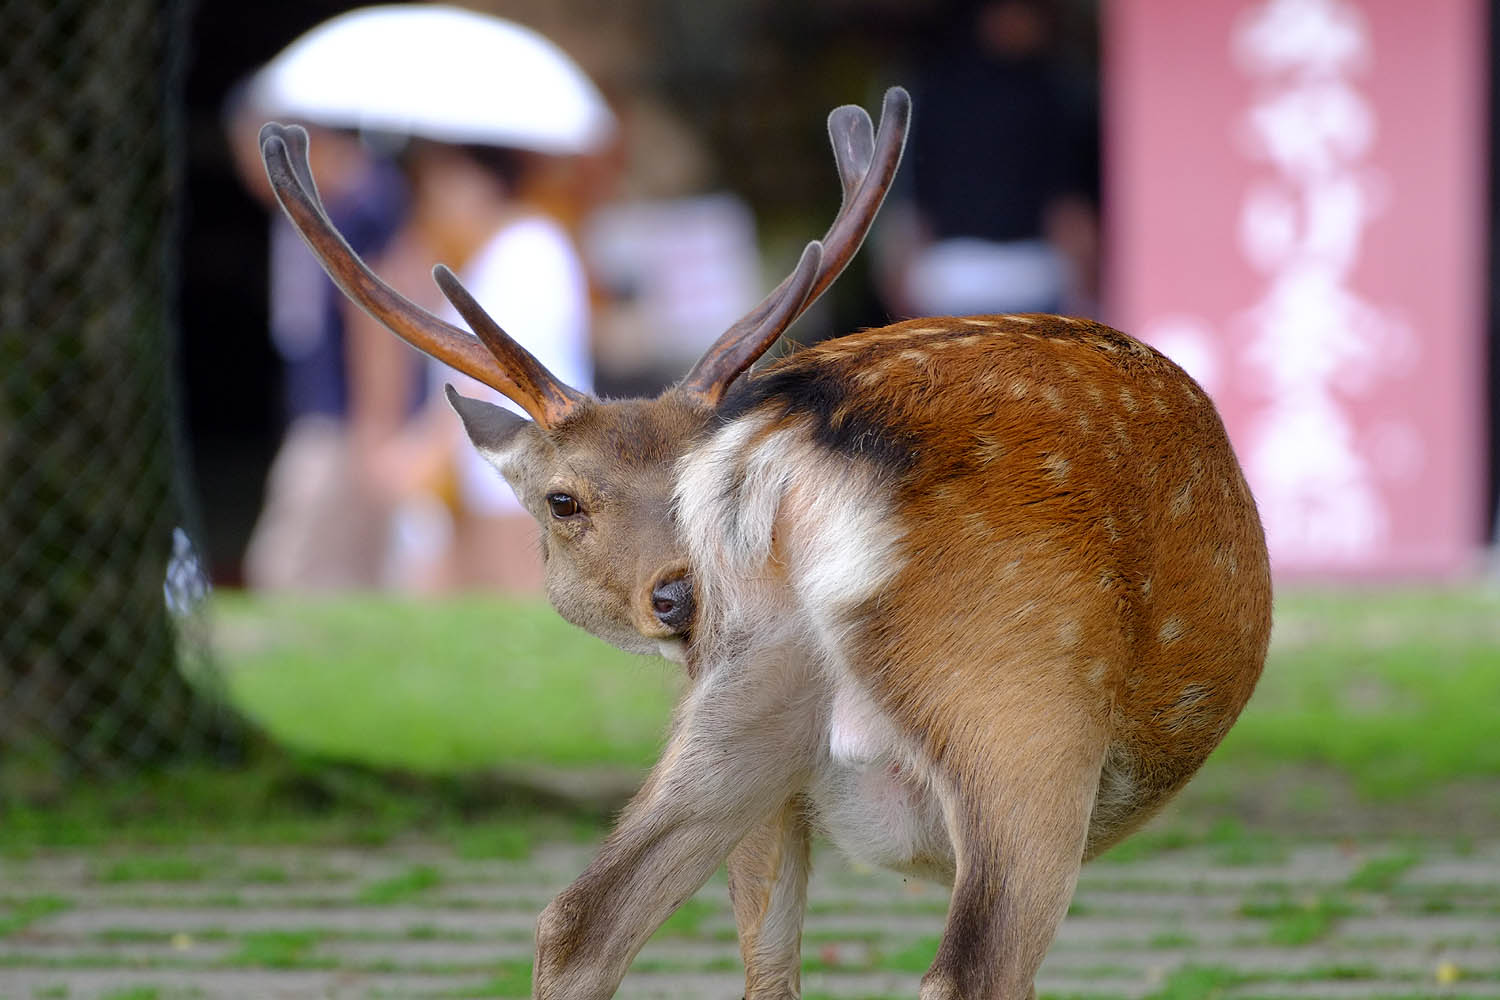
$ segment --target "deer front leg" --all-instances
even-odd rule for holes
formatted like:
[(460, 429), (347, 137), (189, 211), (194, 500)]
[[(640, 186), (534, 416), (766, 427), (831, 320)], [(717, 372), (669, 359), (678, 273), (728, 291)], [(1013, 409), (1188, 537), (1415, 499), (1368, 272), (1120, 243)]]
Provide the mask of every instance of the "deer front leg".
[(807, 696), (806, 681), (784, 664), (736, 664), (709, 671), (688, 697), (664, 755), (597, 856), (581, 876), (546, 908), (539, 919), (533, 989), (536, 1000), (599, 1000), (612, 996), (637, 952), (663, 921), (701, 886), (754, 824), (790, 799), (806, 781), (818, 739), (817, 701)]
[(809, 830), (804, 799), (798, 795), (763, 820), (749, 832), (728, 857), (729, 890), (746, 970), (745, 1000), (793, 1000), (800, 995), (801, 940), (809, 866)]

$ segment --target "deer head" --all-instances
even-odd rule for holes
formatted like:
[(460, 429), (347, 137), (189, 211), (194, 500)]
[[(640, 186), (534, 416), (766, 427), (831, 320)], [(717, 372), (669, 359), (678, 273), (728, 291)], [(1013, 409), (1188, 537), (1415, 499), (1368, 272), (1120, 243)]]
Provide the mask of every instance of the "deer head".
[(565, 618), (624, 650), (681, 658), (682, 640), (690, 635), (695, 608), (690, 566), (673, 522), (674, 463), (715, 424), (716, 413), (729, 388), (836, 278), (862, 243), (895, 175), (909, 123), (910, 99), (903, 89), (887, 91), (878, 136), (866, 111), (853, 105), (832, 111), (828, 126), (843, 192), (841, 208), (823, 240), (808, 243), (795, 269), (764, 300), (720, 337), (681, 382), (653, 400), (603, 401), (563, 384), (491, 319), (446, 266), (434, 267), (435, 282), (474, 332), (459, 329), (409, 301), (381, 280), (358, 258), (328, 220), (308, 164), (308, 136), (301, 127), (266, 124), (259, 138), (272, 190), (305, 241), (340, 288), (372, 316), (414, 346), (502, 393), (525, 411), (529, 420), (505, 409), (446, 390), (477, 450), (502, 473), (542, 529), (548, 598)]

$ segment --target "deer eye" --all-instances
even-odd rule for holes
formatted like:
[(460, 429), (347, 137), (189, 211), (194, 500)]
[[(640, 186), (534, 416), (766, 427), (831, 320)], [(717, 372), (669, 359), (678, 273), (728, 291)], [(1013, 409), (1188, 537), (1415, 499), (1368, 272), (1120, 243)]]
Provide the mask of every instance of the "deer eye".
[(559, 519), (565, 519), (577, 515), (581, 509), (577, 499), (565, 493), (555, 492), (547, 495), (547, 500), (552, 516)]

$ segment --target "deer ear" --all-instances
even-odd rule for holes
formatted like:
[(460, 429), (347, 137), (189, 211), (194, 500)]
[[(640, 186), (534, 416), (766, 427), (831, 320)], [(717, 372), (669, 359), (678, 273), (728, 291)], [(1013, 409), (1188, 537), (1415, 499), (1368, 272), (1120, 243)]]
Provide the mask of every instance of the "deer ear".
[(492, 461), (498, 461), (510, 448), (517, 433), (532, 422), (508, 409), (485, 401), (464, 396), (455, 390), (451, 384), (446, 384), (445, 391), (448, 400), (460, 417), (468, 435), (478, 451)]

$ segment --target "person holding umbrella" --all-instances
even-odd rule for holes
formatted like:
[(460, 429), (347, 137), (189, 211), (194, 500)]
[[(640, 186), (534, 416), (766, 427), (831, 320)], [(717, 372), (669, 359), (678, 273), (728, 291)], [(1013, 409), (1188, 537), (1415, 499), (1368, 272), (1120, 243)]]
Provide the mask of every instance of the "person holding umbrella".
[[(409, 185), (405, 224), (372, 263), (385, 278), (415, 300), (439, 307), (427, 270), (434, 259), (449, 264), (502, 325), (551, 369), (581, 388), (591, 386), (588, 283), (568, 230), (535, 197), (566, 161), (608, 149), (617, 132), (615, 118), (591, 81), (556, 45), (530, 29), (488, 15), (441, 5), (399, 4), (355, 10), (311, 30), (265, 66), (250, 82), (245, 103), (268, 117), (380, 136), (401, 146), (396, 158)], [(470, 448), (461, 448), (461, 429), (447, 406), (431, 405), (408, 419), (410, 350), (372, 323), (350, 324), (347, 352), (350, 385), (348, 438), (361, 482), (394, 509), (381, 577), (389, 585), (417, 589), (480, 585), (515, 591), (535, 590), (541, 579), (534, 524), (505, 485)], [(454, 381), (467, 394), (490, 392), (434, 362), (429, 382)]]

